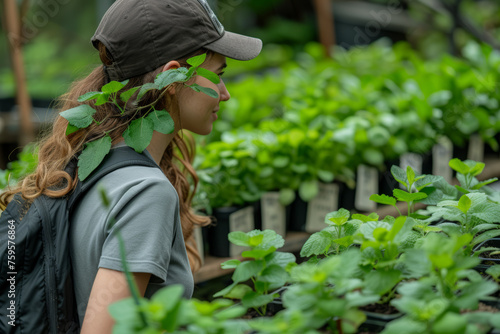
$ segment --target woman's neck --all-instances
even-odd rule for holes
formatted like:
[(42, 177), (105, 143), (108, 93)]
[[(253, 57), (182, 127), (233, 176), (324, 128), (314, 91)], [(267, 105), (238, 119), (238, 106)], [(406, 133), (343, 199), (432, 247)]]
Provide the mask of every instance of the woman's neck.
[(147, 146), (147, 150), (151, 155), (157, 164), (159, 165), (165, 151), (168, 146), (173, 139), (176, 133), (176, 130), (171, 134), (164, 134), (154, 131), (152, 139), (149, 145)]

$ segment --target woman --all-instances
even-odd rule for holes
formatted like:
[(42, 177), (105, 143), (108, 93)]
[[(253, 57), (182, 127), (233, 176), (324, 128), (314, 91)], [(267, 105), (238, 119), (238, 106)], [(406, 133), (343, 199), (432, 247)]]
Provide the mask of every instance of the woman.
[[(192, 272), (201, 265), (192, 237), (193, 225), (208, 224), (208, 218), (194, 214), (189, 207), (197, 182), (196, 174), (191, 164), (194, 152), (193, 140), (180, 130), (187, 130), (204, 135), (210, 133), (221, 102), (231, 98), (222, 80), (217, 84), (196, 75), (193, 82), (217, 91), (218, 98), (214, 98), (181, 85), (169, 86), (166, 92), (151, 89), (132, 109), (128, 103), (127, 113), (122, 114), (110, 103), (99, 105), (88, 102), (97, 111), (93, 116), (95, 123), (66, 136), (67, 121), (62, 116), (56, 119), (51, 134), (40, 144), (38, 168), (35, 173), (26, 177), (21, 186), (2, 194), (0, 204), (6, 204), (13, 194), (21, 190), (25, 198), (33, 199), (42, 194), (60, 198), (68, 194), (77, 186), (78, 178), (63, 171), (70, 160), (79, 154), (87, 143), (108, 134), (114, 147), (126, 146), (122, 135), (130, 122), (145, 115), (139, 107), (155, 102), (155, 110), (167, 110), (176, 124), (173, 134), (154, 133), (151, 142), (144, 153), (159, 165), (162, 170), (139, 166), (131, 166), (119, 169), (103, 177), (100, 182), (105, 188), (111, 199), (111, 206), (108, 210), (101, 205), (97, 186), (92, 187), (77, 204), (70, 218), (71, 253), (77, 306), (83, 333), (110, 333), (114, 322), (107, 311), (109, 304), (130, 295), (122, 268), (115, 230), (119, 229), (125, 242), (127, 260), (141, 294), (148, 297), (165, 285), (180, 283), (185, 286), (185, 297), (190, 298), (193, 288)], [(159, 73), (182, 67), (189, 67), (185, 60), (195, 55), (207, 53), (206, 61), (200, 66), (222, 76), (226, 57), (246, 61), (257, 56), (262, 47), (261, 40), (226, 32), (205, 0), (118, 0), (111, 6), (102, 19), (92, 40), (103, 64), (92, 71), (89, 76), (75, 83), (70, 90), (61, 100), (61, 111), (80, 105), (78, 97), (88, 92), (97, 91), (108, 82), (129, 80), (123, 90), (152, 82)], [(111, 216), (117, 219), (112, 228), (109, 223)], [(190, 187), (189, 178), (193, 179), (194, 187)], [(62, 190), (59, 186), (62, 182), (66, 185)]]

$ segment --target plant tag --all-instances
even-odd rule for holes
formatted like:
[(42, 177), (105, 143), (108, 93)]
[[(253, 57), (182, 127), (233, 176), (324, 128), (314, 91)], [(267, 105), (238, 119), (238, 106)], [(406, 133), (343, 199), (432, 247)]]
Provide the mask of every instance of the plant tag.
[(201, 259), (201, 263), (203, 266), (204, 262), (204, 245), (202, 233), (202, 229), (200, 226), (196, 226), (196, 224), (193, 231), (193, 236), (196, 243), (197, 249)]
[(484, 162), (484, 142), (480, 135), (478, 134), (474, 134), (470, 136), (469, 143), (467, 159), (476, 161), (480, 162)]
[[(241, 231), (246, 233), (254, 230), (254, 220), (253, 207), (249, 206), (241, 209), (229, 215), (229, 226), (230, 232), (237, 231)], [(230, 257), (235, 257), (240, 255), (242, 251), (250, 249), (247, 247), (240, 246), (230, 243), (230, 247), (229, 251)]]
[(285, 207), (280, 203), (279, 199), (280, 193), (278, 192), (267, 192), (262, 196), (261, 200), (262, 222), (262, 230), (268, 229), (273, 230), (278, 234), (284, 237), (286, 233), (286, 214)]
[(432, 170), (433, 175), (442, 176), (449, 184), (452, 180), (453, 173), (452, 170), (449, 166), (449, 162), (453, 157), (453, 145), (450, 139), (446, 137), (441, 137), (438, 141), (434, 146), (432, 152), (433, 156)]
[(377, 204), (369, 199), (372, 194), (378, 194), (378, 169), (364, 165), (359, 165), (357, 171), (356, 191), (355, 196), (355, 208), (360, 211), (373, 211), (377, 209)]
[(308, 203), (307, 215), (305, 228), (306, 232), (311, 233), (319, 231), (326, 227), (325, 222), (325, 216), (329, 213), (338, 210), (339, 196), (339, 188), (338, 184), (332, 183), (327, 184), (319, 183), (319, 191), (317, 196)]

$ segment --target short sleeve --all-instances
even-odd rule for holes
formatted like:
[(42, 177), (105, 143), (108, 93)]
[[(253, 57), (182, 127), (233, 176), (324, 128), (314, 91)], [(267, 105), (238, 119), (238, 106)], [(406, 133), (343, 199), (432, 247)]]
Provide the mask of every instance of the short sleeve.
[[(153, 178), (139, 181), (124, 192), (119, 199), (115, 200), (114, 204), (108, 215), (106, 227), (106, 234), (99, 263), (99, 267), (123, 271), (118, 236), (120, 234), (124, 242), (125, 251), (127, 263), (131, 272), (143, 272), (152, 274), (150, 281), (154, 283), (164, 283), (167, 279), (167, 273), (171, 255), (173, 241), (177, 232), (176, 225), (176, 215), (178, 215), (178, 198), (175, 190), (166, 179)], [(113, 216), (115, 217), (114, 225), (109, 224)]]

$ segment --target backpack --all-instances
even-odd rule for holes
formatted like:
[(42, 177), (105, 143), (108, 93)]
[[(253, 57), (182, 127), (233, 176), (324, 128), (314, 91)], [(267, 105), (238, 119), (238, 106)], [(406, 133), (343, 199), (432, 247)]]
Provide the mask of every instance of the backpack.
[[(53, 198), (43, 195), (36, 198), (26, 211), (25, 201), (17, 193), (0, 217), (0, 334), (25, 333), (48, 333), (52, 334), (67, 333), (78, 333), (80, 329), (73, 286), (69, 241), (69, 229), (68, 218), (72, 208), (79, 198), (103, 176), (119, 168), (132, 165), (140, 165), (160, 168), (153, 161), (143, 154), (137, 153), (129, 147), (120, 147), (111, 150), (97, 169), (84, 182), (78, 182), (74, 191), (65, 197)], [(66, 169), (73, 176), (76, 168), (76, 160), (73, 160)], [(25, 214), (19, 219), (24, 209)]]

